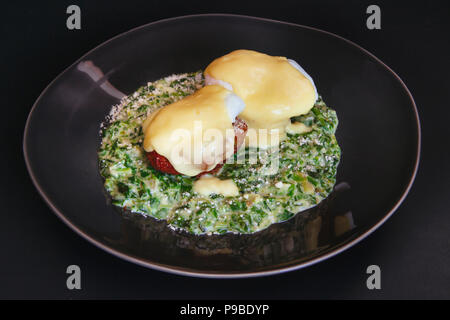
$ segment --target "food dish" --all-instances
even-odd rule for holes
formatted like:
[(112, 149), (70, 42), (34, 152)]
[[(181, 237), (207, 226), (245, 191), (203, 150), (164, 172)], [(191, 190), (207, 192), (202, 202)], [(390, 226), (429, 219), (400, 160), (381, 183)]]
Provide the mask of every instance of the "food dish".
[[(338, 121), (336, 115), (318, 96), (313, 81), (298, 64), (281, 57), (273, 57), (250, 50), (236, 50), (214, 61), (205, 69), (206, 83), (202, 72), (174, 75), (149, 83), (124, 99), (112, 111), (104, 130), (99, 155), (101, 173), (105, 180), (105, 187), (117, 206), (160, 219), (166, 219), (170, 226), (198, 234), (227, 233), (251, 233), (259, 231), (275, 223), (287, 220), (296, 214), (318, 204), (330, 194), (334, 185), (341, 151), (334, 136)], [(202, 146), (221, 150), (208, 167), (203, 159), (198, 166), (193, 164), (192, 155), (202, 155), (201, 143), (193, 152), (191, 134), (197, 121), (204, 125), (198, 130), (200, 142), (209, 127), (223, 134)], [(240, 148), (244, 138), (239, 135), (240, 144), (231, 146), (229, 154), (223, 156), (221, 146), (226, 128), (231, 129), (237, 115), (249, 124), (245, 147)], [(163, 172), (151, 161), (146, 161), (145, 151), (154, 153), (158, 151), (169, 164), (165, 164)], [(173, 133), (181, 129), (189, 134), (187, 139), (183, 138), (181, 148), (177, 146)], [(183, 151), (192, 158), (178, 159), (179, 153)], [(233, 143), (235, 136), (231, 135), (229, 142)], [(199, 177), (205, 171), (211, 174)], [(252, 131), (254, 139), (248, 139)], [(174, 149), (176, 157), (170, 157)]]
[[(111, 39), (83, 56), (54, 80), (38, 98), (29, 115), (24, 134), (24, 157), (31, 178), (41, 196), (58, 217), (78, 234), (100, 248), (118, 257), (143, 266), (163, 271), (192, 276), (224, 278), (262, 276), (299, 269), (329, 258), (351, 247), (382, 225), (397, 209), (410, 189), (417, 170), (420, 151), (420, 125), (414, 101), (407, 87), (395, 73), (378, 59), (352, 42), (324, 31), (288, 23), (258, 18), (232, 15), (197, 15), (164, 20), (143, 26)], [(244, 47), (277, 55), (285, 55), (296, 60), (313, 74), (321, 93), (336, 110), (339, 117), (339, 128), (335, 134), (343, 151), (335, 189), (327, 200), (285, 222), (276, 224), (254, 234), (197, 236), (172, 230), (162, 221), (125, 213), (106, 201), (102, 178), (98, 171), (99, 124), (124, 95), (133, 93), (138, 87), (169, 74), (189, 72), (202, 69), (215, 58)], [(254, 37), (257, 32), (265, 37)]]

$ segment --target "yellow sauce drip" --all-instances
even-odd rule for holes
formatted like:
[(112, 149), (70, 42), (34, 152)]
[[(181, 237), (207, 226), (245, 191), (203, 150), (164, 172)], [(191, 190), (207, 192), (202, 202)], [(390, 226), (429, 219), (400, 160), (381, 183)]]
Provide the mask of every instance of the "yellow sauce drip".
[(220, 194), (227, 197), (230, 196), (236, 196), (240, 194), (238, 188), (232, 179), (222, 180), (212, 176), (208, 175), (204, 175), (198, 180), (194, 182), (193, 189), (196, 192), (204, 196), (208, 196), (212, 194)]

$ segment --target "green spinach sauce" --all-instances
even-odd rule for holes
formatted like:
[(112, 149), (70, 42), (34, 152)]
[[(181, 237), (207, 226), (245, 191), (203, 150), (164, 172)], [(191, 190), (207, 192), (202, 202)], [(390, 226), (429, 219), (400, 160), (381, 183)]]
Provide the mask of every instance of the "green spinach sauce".
[[(191, 190), (196, 178), (179, 175), (170, 175), (156, 171), (149, 165), (142, 147), (143, 135), (141, 126), (147, 115), (159, 108), (176, 101), (192, 93), (205, 84), (201, 71), (192, 73), (170, 76), (148, 84), (140, 88), (133, 94), (123, 99), (119, 105), (114, 106), (101, 131), (102, 141), (98, 154), (101, 175), (105, 178), (104, 186), (111, 196), (114, 205), (159, 219), (165, 219), (171, 227), (183, 229), (194, 234), (220, 234), (228, 232), (243, 233), (252, 233), (263, 229), (274, 223), (287, 220), (299, 212), (316, 205), (330, 194), (335, 184), (336, 172), (340, 157), (340, 149), (334, 136), (338, 122), (335, 111), (327, 107), (320, 97), (308, 114), (293, 118), (292, 121), (301, 122), (310, 128), (310, 131), (302, 134), (288, 134), (279, 147), (279, 155), (271, 150), (262, 150), (243, 148), (234, 157), (235, 163), (226, 164), (216, 177), (223, 179), (233, 179), (240, 191), (240, 195), (235, 197), (225, 197), (220, 195), (202, 196)], [(250, 152), (257, 152), (260, 160), (255, 165), (246, 160)], [(274, 170), (272, 165), (277, 158), (279, 163)]]

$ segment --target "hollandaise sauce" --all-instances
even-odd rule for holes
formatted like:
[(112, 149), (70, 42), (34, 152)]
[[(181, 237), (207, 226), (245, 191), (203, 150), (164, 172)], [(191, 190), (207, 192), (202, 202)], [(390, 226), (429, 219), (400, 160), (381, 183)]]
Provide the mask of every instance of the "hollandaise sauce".
[(317, 94), (315, 86), (311, 78), (296, 62), (285, 57), (273, 56), (250, 50), (237, 50), (216, 59), (208, 65), (204, 72), (207, 83), (216, 83), (231, 90), (244, 100), (246, 106), (240, 117), (247, 122), (250, 132), (255, 131), (258, 138), (260, 130), (266, 130), (269, 136), (272, 132), (278, 135), (279, 139), (266, 139), (266, 143), (262, 143), (261, 139), (248, 139), (247, 145), (262, 147), (274, 145), (271, 141), (277, 142), (286, 138), (286, 128), (290, 123), (292, 117), (309, 113), (317, 99)]
[[(201, 88), (191, 95), (166, 106), (151, 114), (143, 123), (144, 139), (143, 146), (145, 151), (149, 152), (154, 150), (168, 159), (178, 172), (190, 176), (195, 176), (204, 171), (209, 171), (226, 158), (233, 154), (234, 146), (234, 139), (233, 120), (228, 113), (227, 102), (229, 97), (234, 94), (220, 86), (210, 85)], [(242, 101), (242, 110), (244, 105)]]
[[(340, 157), (340, 150), (334, 134), (338, 123), (335, 111), (327, 107), (320, 97), (313, 102), (313, 106), (301, 114), (295, 111), (288, 121), (283, 120), (285, 135), (277, 147), (259, 148), (247, 146), (231, 157), (234, 163), (226, 163), (221, 171), (213, 175), (205, 175), (200, 178), (186, 175), (173, 175), (162, 173), (152, 168), (145, 156), (144, 144), (144, 121), (163, 111), (165, 107), (193, 94), (205, 85), (202, 71), (170, 76), (143, 86), (114, 106), (101, 128), (102, 141), (98, 152), (100, 172), (104, 179), (104, 186), (116, 206), (155, 218), (166, 220), (169, 226), (195, 234), (251, 233), (264, 229), (273, 223), (284, 221), (301, 211), (316, 205), (330, 194), (335, 183), (336, 172)], [(247, 160), (249, 154), (258, 154), (258, 160), (255, 164)], [(264, 121), (257, 118), (253, 125), (262, 126)], [(153, 144), (148, 145), (149, 150), (153, 148)]]

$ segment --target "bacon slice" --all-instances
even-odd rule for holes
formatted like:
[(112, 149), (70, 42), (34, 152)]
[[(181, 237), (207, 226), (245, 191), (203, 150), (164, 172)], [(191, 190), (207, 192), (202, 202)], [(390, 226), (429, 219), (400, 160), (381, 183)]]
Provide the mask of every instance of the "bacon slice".
[[(145, 153), (152, 167), (159, 171), (170, 174), (178, 175), (181, 174), (177, 171), (175, 169), (167, 158), (157, 153), (156, 151)], [(245, 121), (237, 117), (233, 125), (235, 135), (234, 152), (235, 154), (242, 144), (243, 144), (248, 127)], [(203, 172), (197, 175), (198, 177), (207, 173), (212, 174), (217, 173), (223, 165), (223, 163), (219, 163), (212, 170)]]

